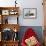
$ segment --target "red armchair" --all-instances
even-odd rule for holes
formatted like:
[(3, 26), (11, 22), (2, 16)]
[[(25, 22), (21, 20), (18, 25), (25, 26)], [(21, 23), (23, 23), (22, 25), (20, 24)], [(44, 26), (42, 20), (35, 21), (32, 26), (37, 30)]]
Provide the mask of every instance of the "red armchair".
[[(33, 29), (31, 28), (27, 29), (27, 31), (25, 33), (24, 37), (22, 39), (21, 46), (36, 46), (41, 46), (40, 42), (38, 41), (37, 36)], [(31, 42), (28, 41), (33, 41), (32, 42), (32, 45), (31, 44)], [(35, 40), (35, 44), (33, 45), (33, 44)], [(30, 45), (26, 45), (29, 43)], [(34, 38), (34, 41), (31, 40), (33, 40)], [(29, 40), (29, 39), (30, 39), (30, 40)]]

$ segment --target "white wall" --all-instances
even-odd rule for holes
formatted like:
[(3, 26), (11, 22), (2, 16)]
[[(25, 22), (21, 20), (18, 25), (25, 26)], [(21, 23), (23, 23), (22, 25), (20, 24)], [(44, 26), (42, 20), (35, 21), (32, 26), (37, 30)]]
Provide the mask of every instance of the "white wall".
[(42, 26), (43, 24), (43, 11), (42, 0), (26, 0), (22, 1), (18, 1), (21, 3), (22, 8), (37, 8), (37, 18), (35, 19), (24, 19), (23, 16), (23, 10), (21, 15), (20, 18), (20, 22), (21, 24), (19, 25), (23, 25), (26, 26), (24, 25), (29, 26)]
[[(18, 5), (16, 5), (20, 7), (20, 11), (19, 24), (22, 26), (43, 26), (43, 11), (42, 0), (17, 0)], [(37, 18), (35, 19), (24, 19), (23, 16), (23, 8), (37, 8)], [(14, 1), (16, 0), (0, 0), (0, 6), (4, 7), (5, 6), (14, 6), (15, 5)]]

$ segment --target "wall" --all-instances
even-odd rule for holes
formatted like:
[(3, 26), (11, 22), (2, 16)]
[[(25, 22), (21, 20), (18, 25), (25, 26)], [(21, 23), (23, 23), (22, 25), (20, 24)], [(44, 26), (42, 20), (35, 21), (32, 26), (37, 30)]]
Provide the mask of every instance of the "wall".
[(27, 0), (23, 1), (18, 1), (21, 3), (22, 9), (25, 8), (37, 8), (37, 18), (35, 19), (24, 19), (23, 16), (23, 9), (20, 17), (20, 22), (22, 26), (26, 26), (24, 25), (29, 26), (42, 26), (43, 24), (43, 11), (42, 0)]
[[(25, 1), (21, 0), (17, 0), (17, 2), (18, 4), (16, 5), (20, 7), (20, 11), (19, 24), (22, 26), (43, 26), (44, 22), (43, 24), (43, 11), (42, 0), (23, 0)], [(23, 9), (26, 8), (37, 8), (37, 18), (35, 19), (24, 19), (23, 16)], [(6, 0), (0, 0), (0, 6), (4, 7), (5, 5), (5, 7), (9, 6), (7, 7), (11, 6), (15, 6), (15, 5), (14, 1), (16, 0), (8, 0), (10, 1)]]

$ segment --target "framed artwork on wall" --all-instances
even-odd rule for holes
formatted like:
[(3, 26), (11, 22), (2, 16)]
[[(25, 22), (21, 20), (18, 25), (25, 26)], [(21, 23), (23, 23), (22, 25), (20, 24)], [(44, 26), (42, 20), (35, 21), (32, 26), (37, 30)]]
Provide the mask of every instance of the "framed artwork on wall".
[(9, 15), (9, 10), (2, 10), (2, 15)]
[(24, 8), (23, 11), (23, 17), (26, 19), (32, 19), (36, 18), (37, 14), (37, 8)]

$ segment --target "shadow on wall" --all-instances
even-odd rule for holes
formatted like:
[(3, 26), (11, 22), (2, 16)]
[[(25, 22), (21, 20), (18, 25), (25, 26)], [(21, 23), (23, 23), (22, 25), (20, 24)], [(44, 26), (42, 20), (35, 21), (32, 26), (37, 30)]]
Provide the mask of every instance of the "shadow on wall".
[(25, 32), (28, 28), (32, 28), (36, 33), (40, 42), (43, 43), (43, 31), (41, 26), (21, 26), (20, 29), (19, 33), (19, 37), (20, 43), (22, 39)]

